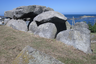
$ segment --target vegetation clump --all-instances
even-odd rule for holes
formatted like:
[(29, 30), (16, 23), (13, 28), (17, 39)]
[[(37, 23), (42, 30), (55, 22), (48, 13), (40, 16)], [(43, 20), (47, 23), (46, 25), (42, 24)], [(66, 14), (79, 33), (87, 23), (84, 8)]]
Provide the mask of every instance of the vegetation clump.
[(96, 22), (93, 26), (91, 22), (88, 22), (89, 29), (92, 33), (96, 33)]

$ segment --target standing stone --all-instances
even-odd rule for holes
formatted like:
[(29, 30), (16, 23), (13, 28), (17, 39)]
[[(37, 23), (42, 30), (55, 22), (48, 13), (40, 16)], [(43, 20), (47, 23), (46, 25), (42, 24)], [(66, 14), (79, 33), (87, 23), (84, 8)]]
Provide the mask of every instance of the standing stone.
[(47, 38), (50, 39), (54, 39), (56, 34), (57, 30), (54, 24), (52, 23), (46, 23), (39, 25), (38, 29), (34, 32), (34, 34), (39, 35), (41, 37)]
[(84, 51), (82, 52), (89, 54), (87, 53), (92, 53), (91, 49), (90, 36), (90, 31), (88, 29), (82, 28), (82, 30), (84, 30), (89, 31), (87, 33), (81, 32), (73, 29), (67, 30), (61, 32), (57, 35), (56, 39), (68, 45), (70, 45), (76, 48), (77, 49), (82, 50), (80, 51)]
[(9, 21), (8, 22), (6, 25), (12, 27), (12, 28), (17, 30), (24, 31), (26, 32), (27, 30), (27, 25), (25, 21), (21, 20), (15, 20), (13, 19)]
[(77, 30), (74, 32), (75, 43), (75, 47), (80, 50), (86, 53), (90, 53), (88, 54), (92, 53), (91, 48), (91, 43), (90, 34), (90, 30), (86, 29), (87, 28), (82, 28), (82, 31), (86, 31), (88, 33), (81, 32)]
[(57, 36), (56, 39), (66, 44), (71, 45), (80, 50), (86, 53), (92, 53), (91, 48), (91, 44), (90, 31), (88, 28), (89, 28), (87, 24), (84, 22), (79, 22), (75, 23), (75, 25), (73, 27), (73, 29), (60, 32)]
[(26, 46), (20, 53), (19, 55), (18, 53), (18, 55), (15, 59), (12, 64), (65, 64), (63, 63), (48, 55), (42, 52), (38, 51), (35, 49), (29, 46)]
[(84, 22), (79, 22), (75, 23), (75, 25), (73, 27), (73, 29), (78, 30), (80, 28), (87, 28), (88, 30), (89, 26)]
[(56, 39), (66, 44), (71, 45), (80, 50), (86, 53), (92, 53), (91, 48), (91, 44), (90, 31), (88, 28), (89, 28), (87, 24), (84, 22), (77, 22), (73, 27), (73, 28), (74, 29), (70, 30), (63, 31), (58, 34)]
[(69, 30), (62, 31), (58, 33), (56, 39), (66, 44), (71, 45), (73, 46), (75, 42), (74, 39), (75, 41), (74, 36), (74, 31), (69, 29)]

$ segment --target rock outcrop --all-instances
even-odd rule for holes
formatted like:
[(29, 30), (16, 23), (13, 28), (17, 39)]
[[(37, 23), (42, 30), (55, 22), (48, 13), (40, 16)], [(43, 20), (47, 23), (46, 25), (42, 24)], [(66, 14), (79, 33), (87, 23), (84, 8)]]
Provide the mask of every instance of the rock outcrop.
[(25, 32), (29, 29), (27, 29), (27, 25), (25, 21), (21, 20), (16, 20), (12, 19), (9, 21), (8, 22), (6, 25), (13, 28), (14, 29), (22, 31), (26, 31)]
[[(91, 45), (90, 34), (90, 30), (88, 28), (87, 24), (84, 25), (84, 22), (83, 25), (81, 21), (80, 23), (76, 23), (74, 26), (74, 29), (70, 29), (65, 31), (60, 32), (57, 36), (56, 39), (64, 43), (72, 46), (75, 47), (75, 48), (80, 50), (86, 53), (92, 53), (91, 49)], [(79, 25), (77, 25), (77, 24), (78, 24)], [(77, 27), (78, 26), (78, 29)]]
[(44, 6), (35, 5), (32, 5), (28, 6), (24, 6), (18, 7), (14, 9), (9, 11), (5, 11), (4, 16), (10, 18), (20, 19), (27, 18), (33, 18), (37, 15), (43, 12), (50, 11), (54, 11), (54, 10), (48, 7), (48, 8)]
[(48, 55), (33, 48), (29, 46), (26, 46), (20, 53), (19, 55), (18, 53), (18, 55), (15, 59), (12, 64), (65, 64), (63, 63)]

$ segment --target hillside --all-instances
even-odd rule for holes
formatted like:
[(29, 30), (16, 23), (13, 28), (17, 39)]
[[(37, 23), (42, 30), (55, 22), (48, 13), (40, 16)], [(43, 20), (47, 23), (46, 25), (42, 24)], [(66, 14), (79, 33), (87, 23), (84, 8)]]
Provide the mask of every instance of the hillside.
[(91, 45), (92, 51), (93, 49), (93, 54), (86, 54), (78, 50), (71, 46), (68, 46), (64, 44), (61, 42), (55, 40), (42, 38), (36, 35), (20, 31), (12, 29), (12, 28), (5, 26), (0, 26), (0, 64), (11, 64), (12, 62), (21, 51), (25, 46), (29, 45), (38, 50), (50, 55), (55, 58), (65, 63), (66, 64), (95, 64), (96, 62), (96, 43), (92, 43)]

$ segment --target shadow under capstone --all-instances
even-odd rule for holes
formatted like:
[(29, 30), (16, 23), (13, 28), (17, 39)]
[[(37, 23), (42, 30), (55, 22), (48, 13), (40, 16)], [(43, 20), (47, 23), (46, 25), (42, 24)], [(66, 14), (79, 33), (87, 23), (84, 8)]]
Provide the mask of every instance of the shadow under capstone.
[(59, 18), (55, 17), (52, 18), (48, 20), (44, 20), (40, 21), (41, 22), (36, 21), (37, 25), (38, 26), (42, 24), (50, 22), (51, 23), (55, 24), (56, 28), (57, 28), (57, 32), (55, 36), (56, 39), (57, 34), (62, 31), (65, 30), (67, 30), (66, 24), (66, 20), (63, 20)]

